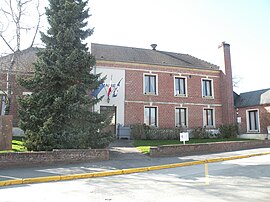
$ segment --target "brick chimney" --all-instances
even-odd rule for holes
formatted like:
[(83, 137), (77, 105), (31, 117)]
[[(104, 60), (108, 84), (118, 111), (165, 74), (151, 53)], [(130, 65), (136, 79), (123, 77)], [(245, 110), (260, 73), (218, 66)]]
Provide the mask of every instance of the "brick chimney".
[(232, 73), (231, 60), (230, 49), (230, 45), (224, 42), (221, 42), (223, 43), (219, 46), (221, 58), (220, 75), (221, 81), (220, 86), (221, 92), (222, 106), (222, 110), (223, 124), (232, 124), (236, 123), (234, 104), (233, 91)]

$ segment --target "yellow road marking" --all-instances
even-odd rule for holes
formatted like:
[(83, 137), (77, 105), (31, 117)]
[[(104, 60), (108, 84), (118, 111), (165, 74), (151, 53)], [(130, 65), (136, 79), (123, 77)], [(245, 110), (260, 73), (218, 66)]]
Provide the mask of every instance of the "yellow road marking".
[(0, 181), (0, 187), (3, 186), (16, 185), (23, 184), (40, 183), (44, 182), (61, 181), (66, 180), (83, 179), (87, 178), (100, 177), (118, 175), (128, 174), (142, 172), (143, 172), (166, 169), (180, 167), (204, 164), (205, 168), (205, 176), (206, 182), (204, 182), (208, 185), (209, 184), (208, 163), (214, 163), (218, 162), (225, 161), (240, 159), (252, 157), (265, 155), (269, 155), (270, 153), (270, 152), (263, 152), (259, 153), (236, 156), (224, 157), (208, 159), (196, 161), (177, 163), (173, 164), (169, 164), (154, 166), (145, 167), (133, 168), (118, 170), (113, 170), (100, 172), (86, 173), (79, 174), (61, 175), (42, 177), (31, 178), (19, 179)]

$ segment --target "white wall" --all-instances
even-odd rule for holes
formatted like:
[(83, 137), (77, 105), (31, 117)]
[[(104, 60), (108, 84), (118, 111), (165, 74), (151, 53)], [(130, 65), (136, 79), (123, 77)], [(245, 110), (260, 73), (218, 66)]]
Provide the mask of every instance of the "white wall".
[[(99, 111), (101, 105), (102, 106), (115, 106), (117, 107), (116, 118), (116, 124), (124, 124), (124, 109), (125, 89), (125, 70), (116, 69), (112, 68), (105, 67), (101, 67), (97, 66), (94, 70), (97, 74), (101, 73), (101, 77), (107, 76), (105, 83), (106, 84), (105, 89), (102, 89), (100, 93), (99, 92), (98, 97), (104, 96), (101, 102), (98, 103), (94, 108), (95, 111)], [(107, 93), (108, 87), (110, 83), (110, 80), (112, 80), (112, 84), (116, 85), (119, 81), (121, 79), (122, 79), (117, 97), (112, 97), (114, 88), (112, 88), (112, 91), (110, 95), (110, 100), (108, 104), (107, 97), (108, 99)]]

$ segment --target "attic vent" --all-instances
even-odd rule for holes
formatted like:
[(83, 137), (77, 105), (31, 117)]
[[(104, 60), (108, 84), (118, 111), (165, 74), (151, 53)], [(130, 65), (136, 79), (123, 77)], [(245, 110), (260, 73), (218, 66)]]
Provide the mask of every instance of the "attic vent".
[(151, 44), (152, 50), (156, 50), (157, 44)]

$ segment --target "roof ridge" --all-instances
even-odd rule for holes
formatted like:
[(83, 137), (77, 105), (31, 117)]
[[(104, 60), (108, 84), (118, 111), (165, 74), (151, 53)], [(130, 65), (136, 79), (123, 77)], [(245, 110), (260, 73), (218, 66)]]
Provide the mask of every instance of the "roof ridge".
[[(143, 50), (147, 50), (151, 51), (152, 49), (143, 48), (133, 47), (128, 46), (114, 45), (105, 44), (95, 43), (91, 43), (91, 48), (92, 46), (92, 44), (97, 45), (107, 46), (111, 46), (123, 48), (138, 49)], [(156, 49), (155, 51), (157, 51)]]
[(264, 88), (266, 89), (262, 89), (254, 90), (245, 92), (238, 94), (241, 95), (251, 93), (257, 92), (270, 90), (270, 88)]

